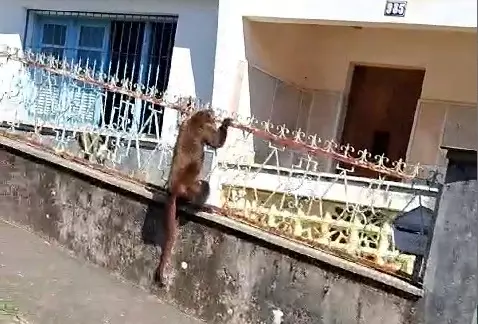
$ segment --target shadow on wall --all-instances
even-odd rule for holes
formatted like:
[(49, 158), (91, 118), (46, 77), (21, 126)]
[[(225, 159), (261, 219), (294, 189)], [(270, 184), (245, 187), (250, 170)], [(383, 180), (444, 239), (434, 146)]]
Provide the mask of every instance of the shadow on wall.
[[(306, 132), (309, 127), (309, 119), (311, 116), (311, 107), (313, 95), (311, 91), (302, 90), (281, 80), (261, 71), (257, 68), (249, 65), (248, 68), (250, 104), (251, 114), (256, 117), (259, 121), (265, 121), (270, 120), (274, 127), (271, 131), (278, 132), (277, 126), (283, 125), (291, 131), (299, 128)], [(263, 163), (271, 151), (268, 143), (259, 138), (254, 137), (255, 163)], [(291, 150), (278, 150), (278, 154), (281, 167), (291, 167), (299, 162), (294, 154)], [(267, 163), (276, 165), (275, 158)]]
[[(307, 135), (316, 134), (323, 139), (336, 139), (339, 124), (338, 115), (342, 101), (342, 93), (338, 92), (319, 89), (306, 89), (290, 81), (299, 78), (300, 64), (300, 58), (292, 59), (297, 57), (290, 49), (283, 46), (280, 39), (287, 38), (286, 35), (271, 33), (271, 29), (265, 29), (261, 23), (254, 23), (243, 19), (244, 41), (247, 61), (243, 67), (239, 67), (236, 78), (234, 93), (234, 104), (238, 105), (243, 98), (249, 98), (250, 113), (260, 121), (270, 120), (274, 127), (270, 130), (277, 134), (280, 126), (285, 126), (289, 131), (288, 135), (291, 136), (293, 131), (299, 129)], [(299, 165), (301, 156), (289, 150), (282, 151), (279, 147), (277, 151), (278, 158), (272, 158), (266, 164), (277, 165), (287, 168)], [(268, 143), (258, 138), (254, 138), (255, 163), (262, 164), (273, 150)], [(317, 160), (320, 171), (328, 171), (331, 166), (331, 160), (324, 157)], [(248, 73), (248, 87), (244, 90), (243, 81), (245, 73)]]
[[(160, 247), (162, 248), (164, 244), (166, 231), (165, 222), (166, 217), (164, 217), (165, 213), (165, 206), (154, 202), (150, 202), (147, 207), (144, 222), (142, 226), (141, 233), (142, 239), (144, 244), (149, 245)], [(179, 227), (181, 227), (189, 222), (191, 216), (178, 210), (177, 215)]]
[[(282, 75), (283, 66), (281, 59), (283, 55), (279, 53), (273, 58), (270, 52), (273, 48), (261, 36), (260, 32), (253, 28), (254, 23), (243, 18), (243, 30), (245, 51), (247, 62), (238, 66), (234, 83), (233, 100), (234, 104), (238, 106), (242, 98), (247, 98), (247, 93), (244, 97), (245, 90), (249, 92), (250, 113), (260, 121), (270, 120), (274, 126), (283, 125), (289, 129), (301, 128), (305, 130), (307, 126), (308, 109), (311, 103), (311, 98), (310, 94), (265, 72), (265, 70)], [(260, 164), (264, 163), (271, 151), (268, 143), (254, 136), (253, 142), (255, 155), (254, 162)], [(281, 167), (292, 167), (294, 156), (288, 149), (283, 152), (279, 149), (278, 156)], [(247, 90), (242, 87), (245, 73), (247, 73), (249, 83)], [(272, 158), (267, 164), (276, 164), (276, 159)], [(273, 38), (283, 35), (269, 35)], [(272, 132), (278, 129), (271, 129)]]
[[(208, 10), (195, 11), (194, 14), (188, 14), (180, 15), (174, 43), (175, 49), (173, 55), (179, 55), (179, 61), (177, 66), (172, 66), (178, 73), (170, 79), (170, 86), (174, 87), (184, 94), (183, 92), (195, 92), (195, 96), (200, 99), (206, 101), (211, 101), (214, 81), (214, 73), (215, 57), (217, 37), (218, 13), (218, 3), (214, 9)], [(187, 76), (189, 71), (185, 71), (189, 66), (192, 70), (193, 80), (187, 80)]]
[[(160, 201), (164, 199), (164, 193), (159, 193), (152, 188), (149, 189), (153, 194), (153, 200), (148, 203), (144, 221), (141, 232), (143, 243), (147, 245), (160, 246), (162, 251), (165, 241), (165, 235), (167, 234), (166, 227), (166, 205), (156, 203), (155, 201)], [(178, 222), (178, 227), (181, 227), (185, 225), (190, 221), (191, 213), (187, 213), (177, 209), (176, 212), (176, 218)], [(202, 193), (200, 197), (199, 206), (206, 202), (210, 192), (209, 182), (203, 181)], [(178, 199), (177, 206), (186, 206), (193, 211), (199, 211), (200, 207), (195, 207), (183, 200)]]
[[(23, 34), (25, 29), (26, 12), (26, 8), (16, 2), (6, 2), (2, 4), (2, 9), (0, 12), (0, 37), (12, 35), (14, 35), (18, 37), (20, 41), (20, 45), (17, 47), (21, 47)], [(7, 45), (13, 46), (11, 43)], [(0, 44), (4, 44), (1, 41)]]
[(475, 161), (471, 158), (467, 158), (465, 152), (463, 159), (465, 160), (459, 163), (454, 160), (449, 160), (448, 165), (448, 169), (446, 173), (445, 179), (445, 183), (448, 184), (460, 182), (475, 181), (477, 180), (477, 165)]

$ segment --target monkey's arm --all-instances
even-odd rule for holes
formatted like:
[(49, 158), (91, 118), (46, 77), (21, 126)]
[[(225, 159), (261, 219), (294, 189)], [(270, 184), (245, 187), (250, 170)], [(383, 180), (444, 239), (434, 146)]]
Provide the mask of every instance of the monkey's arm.
[(205, 140), (207, 144), (208, 145), (215, 149), (220, 148), (223, 146), (226, 140), (227, 136), (228, 128), (232, 121), (231, 119), (225, 119), (222, 123), (222, 124), (217, 130), (215, 126), (215, 125), (211, 123), (206, 126), (204, 130), (205, 132)]

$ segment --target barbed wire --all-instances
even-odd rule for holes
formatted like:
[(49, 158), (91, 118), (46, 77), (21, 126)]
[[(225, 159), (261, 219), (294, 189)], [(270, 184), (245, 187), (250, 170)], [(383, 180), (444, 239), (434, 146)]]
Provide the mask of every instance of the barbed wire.
[[(236, 113), (232, 114), (225, 110), (214, 109), (218, 121), (226, 117), (233, 117), (232, 127), (245, 133), (222, 151), (230, 157), (214, 161), (206, 178), (217, 177), (212, 182), (218, 196), (200, 209), (205, 212), (221, 215), (285, 238), (378, 268), (384, 271), (396, 273), (398, 268), (410, 268), (414, 263), (414, 257), (400, 252), (395, 246), (391, 222), (401, 213), (422, 206), (432, 208), (435, 201), (434, 193), (425, 188), (414, 187), (413, 183), (420, 169), (420, 165), (408, 165), (402, 160), (392, 161), (384, 155), (374, 155), (365, 149), (357, 150), (349, 144), (342, 145), (331, 139), (324, 140), (315, 134), (307, 134), (301, 129), (289, 129), (283, 124), (276, 125), (270, 120), (261, 121), (253, 116), (245, 117)], [(0, 56), (5, 58), (4, 66), (9, 60), (19, 62), (19, 74), (7, 85), (8, 67), (1, 85), (9, 86), (7, 99), (20, 96), (20, 92), (26, 92), (23, 101), (33, 107), (35, 130), (39, 119), (41, 123), (49, 122), (56, 134), (54, 148), (48, 148), (48, 139), (36, 141), (14, 132), (25, 119), (14, 117), (14, 121), (3, 120), (11, 127), (0, 135), (22, 141), (26, 144), (98, 170), (108, 174), (143, 186), (150, 183), (146, 176), (151, 166), (160, 171), (161, 181), (156, 181), (150, 191), (158, 190), (164, 195), (173, 147), (159, 135), (161, 130), (158, 122), (155, 134), (154, 149), (144, 155), (140, 154), (139, 145), (141, 130), (124, 127), (125, 122), (82, 129), (72, 125), (70, 117), (81, 119), (79, 108), (71, 103), (80, 100), (66, 90), (65, 96), (71, 101), (59, 100), (49, 106), (55, 118), (36, 113), (43, 108), (37, 101), (39, 94), (33, 90), (51, 87), (55, 80), (52, 76), (60, 76), (63, 87), (85, 88), (96, 87), (97, 101), (103, 100), (109, 92), (127, 96), (147, 103), (155, 118), (162, 112), (156, 105), (180, 112), (182, 120), (198, 109), (212, 108), (192, 97), (170, 98), (156, 89), (98, 72), (94, 61), (91, 68), (83, 68), (81, 63), (71, 63), (41, 54), (29, 52), (23, 53), (17, 49), (7, 48), (0, 51)], [(108, 136), (103, 144), (108, 152), (108, 143), (113, 142), (111, 155), (105, 159), (113, 164), (91, 163), (83, 157), (77, 157), (71, 144), (76, 141), (75, 134), (67, 135), (68, 130)], [(353, 166), (350, 170), (341, 165), (336, 166), (338, 173), (327, 173), (328, 163), (321, 171), (323, 156)], [(376, 171), (379, 179), (358, 179), (352, 175), (355, 167)], [(131, 146), (136, 146), (137, 169), (134, 165), (129, 175), (122, 162), (129, 156)], [(384, 175), (413, 181), (403, 193), (399, 189), (400, 183), (387, 181)], [(255, 147), (249, 146), (256, 138), (264, 142)], [(25, 107), (11, 105), (16, 114)], [(100, 137), (93, 137), (90, 144), (98, 143)], [(4, 89), (0, 95), (0, 102), (7, 94)], [(90, 154), (90, 148), (85, 144), (84, 153)], [(123, 114), (129, 116), (130, 103)], [(5, 100), (5, 112), (10, 103)], [(127, 141), (120, 140), (127, 133)]]
[[(325, 140), (314, 134), (307, 134), (301, 129), (291, 130), (287, 128), (285, 124), (275, 126), (270, 120), (260, 121), (253, 116), (245, 118), (236, 113), (230, 114), (225, 110), (214, 109), (220, 113), (216, 116), (218, 120), (227, 117), (233, 117), (232, 127), (247, 132), (276, 145), (313, 156), (327, 156), (335, 160), (352, 166), (371, 170), (380, 174), (402, 179), (410, 180), (416, 178), (422, 168), (420, 164), (408, 164), (402, 159), (393, 162), (383, 154), (372, 156), (371, 152), (365, 148), (357, 149), (349, 144), (340, 144), (332, 139)], [(0, 51), (0, 57), (19, 62), (27, 66), (39, 68), (56, 75), (62, 76), (100, 88), (110, 92), (128, 96), (155, 105), (179, 111), (184, 118), (196, 110), (205, 107), (198, 107), (198, 102), (189, 97), (180, 97), (170, 101), (154, 87), (147, 87), (139, 83), (133, 83), (128, 79), (120, 79), (113, 75), (96, 72), (96, 65), (95, 61), (90, 69), (88, 60), (86, 63), (87, 69), (77, 64), (70, 63), (65, 60), (59, 60), (53, 57), (29, 51), (23, 52), (16, 48), (6, 47)]]

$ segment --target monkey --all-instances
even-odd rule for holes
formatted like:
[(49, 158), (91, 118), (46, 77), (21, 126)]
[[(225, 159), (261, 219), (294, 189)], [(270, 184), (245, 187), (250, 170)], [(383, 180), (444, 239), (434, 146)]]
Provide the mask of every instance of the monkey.
[(176, 215), (176, 204), (177, 200), (182, 200), (197, 206), (204, 204), (208, 197), (209, 193), (209, 186), (207, 182), (198, 179), (202, 169), (204, 160), (204, 146), (206, 145), (215, 149), (223, 147), (227, 137), (228, 128), (232, 123), (232, 119), (228, 118), (224, 119), (218, 129), (215, 123), (214, 112), (210, 109), (197, 111), (181, 123), (175, 146), (173, 150), (173, 155), (168, 182), (168, 196), (166, 204), (165, 212), (165, 239), (161, 253), (160, 260), (154, 276), (154, 282), (163, 288), (164, 284), (164, 271), (167, 264), (170, 260), (177, 230)]
[(101, 135), (96, 133), (84, 132), (76, 132), (76, 139), (81, 150), (81, 154), (84, 159), (91, 161), (95, 161), (100, 164), (104, 164), (109, 152), (113, 151), (113, 144), (105, 135)]

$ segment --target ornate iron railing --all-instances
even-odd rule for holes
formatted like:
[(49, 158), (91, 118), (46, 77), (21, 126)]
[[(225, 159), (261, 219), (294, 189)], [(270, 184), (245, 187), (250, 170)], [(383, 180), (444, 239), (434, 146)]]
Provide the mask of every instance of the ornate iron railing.
[[(427, 238), (432, 226), (432, 221), (439, 187), (435, 171), (427, 178), (419, 165), (408, 165), (403, 160), (391, 161), (384, 155), (373, 156), (365, 149), (358, 150), (348, 144), (340, 145), (332, 139), (321, 139), (315, 134), (306, 134), (301, 129), (291, 130), (284, 125), (273, 125), (271, 121), (260, 121), (253, 117), (233, 114), (234, 123), (225, 148), (209, 155), (209, 166), (205, 166), (204, 175), (211, 183), (210, 208), (221, 214), (288, 238), (385, 271), (410, 277), (416, 268), (415, 259), (426, 255)], [(200, 105), (194, 102), (191, 108), (185, 98), (167, 100), (168, 96), (161, 96), (156, 89), (105, 75), (41, 55), (6, 48), (1, 51), (0, 118), (8, 132), (14, 132), (31, 140), (54, 149), (58, 153), (88, 156), (91, 163), (98, 163), (141, 181), (152, 182), (163, 187), (167, 178), (173, 143), (169, 139), (145, 137), (141, 129), (128, 126), (134, 118), (127, 114), (117, 123), (109, 123), (102, 118), (102, 109), (98, 123), (86, 122), (74, 107), (84, 92), (97, 94), (91, 104), (101, 106), (106, 93), (119, 93), (128, 98), (141, 101), (150, 111), (149, 118), (142, 127), (161, 127), (157, 121), (161, 112), (153, 108), (159, 106), (180, 111), (183, 118)], [(60, 91), (57, 108), (46, 115), (37, 113), (38, 87), (51, 87), (52, 75)], [(366, 178), (354, 176), (355, 169), (368, 169), (375, 176)], [(227, 111), (216, 109), (219, 119), (230, 116)], [(81, 150), (78, 144), (86, 136), (77, 134), (89, 134)], [(336, 171), (330, 174), (330, 165)], [(30, 133), (23, 132), (30, 127)]]

